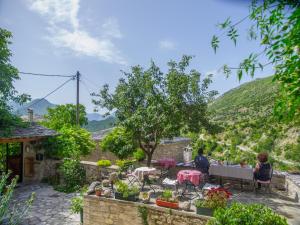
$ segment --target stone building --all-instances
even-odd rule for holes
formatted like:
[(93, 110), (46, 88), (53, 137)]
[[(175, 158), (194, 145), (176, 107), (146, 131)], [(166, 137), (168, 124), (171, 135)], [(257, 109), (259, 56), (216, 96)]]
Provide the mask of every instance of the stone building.
[(9, 136), (5, 136), (4, 134), (0, 132), (0, 144), (7, 150), (2, 154), (5, 156), (2, 162), (5, 165), (1, 168), (6, 172), (11, 171), (11, 178), (15, 176), (19, 176), (19, 182), (36, 182), (41, 181), (42, 178), (48, 176), (52, 169), (54, 162), (45, 158), (45, 151), (42, 146), (41, 141), (59, 134), (56, 131), (46, 128), (35, 123), (31, 121), (28, 127), (24, 127), (17, 128), (11, 132)]

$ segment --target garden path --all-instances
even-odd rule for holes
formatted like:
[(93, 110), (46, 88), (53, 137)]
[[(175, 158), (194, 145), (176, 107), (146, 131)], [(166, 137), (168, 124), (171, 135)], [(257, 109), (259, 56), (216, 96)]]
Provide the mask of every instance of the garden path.
[(69, 210), (71, 198), (75, 195), (74, 193), (68, 194), (63, 193), (55, 191), (52, 187), (46, 184), (39, 183), (39, 184), (22, 185), (16, 188), (14, 194), (13, 201), (16, 202), (24, 201), (29, 198), (32, 192), (35, 192), (35, 199), (33, 203), (29, 212), (24, 219), (21, 224), (24, 225), (62, 225), (66, 224), (71, 225), (80, 225), (80, 220), (79, 215), (73, 214)]

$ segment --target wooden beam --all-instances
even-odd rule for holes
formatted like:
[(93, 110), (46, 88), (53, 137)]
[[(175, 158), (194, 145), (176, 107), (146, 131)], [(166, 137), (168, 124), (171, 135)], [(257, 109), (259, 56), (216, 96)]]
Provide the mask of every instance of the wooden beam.
[(22, 142), (27, 142), (40, 140), (48, 137), (31, 137), (29, 138), (0, 138), (0, 143), (7, 143)]

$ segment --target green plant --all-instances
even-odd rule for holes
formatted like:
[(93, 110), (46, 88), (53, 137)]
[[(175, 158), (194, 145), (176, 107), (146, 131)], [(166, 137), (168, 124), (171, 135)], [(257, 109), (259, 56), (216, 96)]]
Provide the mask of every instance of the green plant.
[(137, 149), (133, 154), (134, 159), (136, 159), (138, 161), (143, 161), (146, 157), (146, 156), (143, 150), (139, 149)]
[(233, 225), (250, 224), (257, 225), (261, 224), (266, 225), (288, 225), (286, 219), (274, 212), (269, 208), (265, 206), (258, 204), (249, 204), (233, 203), (230, 207), (226, 208), (217, 208), (214, 212), (214, 219), (210, 220), (208, 224), (211, 225), (226, 225), (228, 224)]
[(130, 156), (136, 151), (137, 147), (137, 143), (135, 142), (131, 133), (121, 126), (117, 126), (119, 127), (116, 127), (104, 137), (100, 144), (102, 150), (105, 151), (109, 151), (116, 155), (119, 159), (124, 159)]
[(135, 160), (125, 159), (123, 160), (116, 160), (116, 165), (119, 166), (119, 167), (122, 172), (127, 170), (128, 168), (134, 164)]
[(124, 198), (128, 198), (130, 196), (137, 195), (139, 193), (139, 189), (138, 187), (133, 185), (134, 186), (129, 186), (129, 185), (122, 181), (118, 181), (116, 184), (116, 188), (117, 192), (121, 193), (123, 197)]
[(71, 204), (70, 209), (72, 213), (76, 214), (80, 213), (83, 209), (83, 197), (81, 196), (75, 196), (77, 197), (73, 197), (71, 200)]
[(205, 199), (203, 200), (196, 200), (194, 204), (195, 204), (196, 208), (200, 208), (201, 207), (213, 209), (219, 208), (223, 208), (227, 206), (227, 202), (229, 198), (231, 195), (232, 194), (225, 189), (223, 188), (214, 188), (210, 190), (209, 190)]
[(111, 166), (111, 161), (109, 160), (99, 160), (97, 163), (98, 166), (101, 167), (107, 167)]
[(101, 185), (97, 185), (95, 188), (95, 191), (99, 191), (100, 190), (101, 191), (103, 189)]
[(26, 202), (22, 202), (21, 204), (14, 204), (12, 201), (13, 192), (15, 188), (17, 183), (18, 177), (14, 177), (9, 184), (8, 180), (10, 173), (2, 173), (0, 179), (0, 203), (1, 201), (0, 208), (0, 224), (2, 224), (15, 225), (20, 224), (21, 221), (28, 212), (33, 202), (35, 197), (35, 193), (32, 193), (30, 197)]
[(168, 202), (174, 202), (174, 203), (178, 202), (178, 200), (174, 198), (173, 197), (172, 190), (170, 189), (167, 189), (163, 190), (162, 194), (159, 198), (160, 200)]
[(58, 191), (67, 192), (72, 192), (77, 191), (84, 185), (86, 176), (85, 171), (83, 167), (78, 160), (70, 159), (64, 159), (63, 163), (61, 164), (59, 168), (59, 172), (61, 173), (63, 180), (63, 184), (60, 185), (55, 187)]
[(138, 206), (138, 212), (140, 217), (141, 217), (143, 224), (144, 225), (149, 225), (148, 220), (148, 209), (146, 207)]

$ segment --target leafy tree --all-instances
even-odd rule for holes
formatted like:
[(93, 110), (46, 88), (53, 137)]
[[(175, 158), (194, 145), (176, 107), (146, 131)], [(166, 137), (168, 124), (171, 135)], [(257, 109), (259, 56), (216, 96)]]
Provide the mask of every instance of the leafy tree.
[[(49, 108), (48, 111), (49, 112), (47, 116), (45, 116), (47, 120), (42, 124), (49, 128), (54, 129), (59, 132), (59, 136), (50, 138), (44, 142), (44, 147), (49, 149), (48, 154), (53, 157), (63, 158), (66, 157), (74, 158), (78, 158), (82, 155), (87, 155), (95, 147), (95, 143), (91, 138), (91, 134), (83, 128), (78, 127), (76, 124), (76, 109), (75, 105), (69, 104), (61, 105), (54, 108)], [(84, 106), (80, 105), (80, 125), (83, 125), (87, 123), (85, 108)]]
[(134, 142), (132, 135), (128, 132), (127, 132), (125, 128), (121, 127), (115, 127), (109, 134), (105, 136), (100, 145), (102, 150), (107, 151), (109, 151), (115, 154), (118, 158), (122, 159), (126, 158), (130, 156), (136, 151), (137, 147), (137, 143)]
[[(76, 105), (72, 104), (66, 104), (64, 105), (60, 105), (54, 108), (48, 108), (48, 114), (45, 115), (45, 121), (42, 123), (46, 126), (53, 129), (58, 130), (65, 126), (76, 126)], [(79, 122), (80, 126), (87, 125), (88, 121), (86, 115), (85, 108), (83, 105), (79, 105)]]
[(13, 81), (20, 79), (18, 74), (18, 70), (13, 66), (12, 66), (10, 62), (10, 58), (12, 54), (7, 45), (11, 44), (10, 40), (12, 36), (11, 32), (4, 29), (0, 28), (0, 131), (2, 131), (0, 135), (5, 135), (15, 126), (21, 124), (21, 119), (13, 115), (10, 111), (10, 107), (8, 104), (9, 101), (13, 101), (15, 102), (22, 103), (26, 102), (29, 98), (29, 96), (25, 94), (18, 95), (18, 93), (15, 89), (13, 85)]
[[(264, 69), (265, 66), (272, 64), (275, 69), (274, 81), (277, 81), (280, 85), (280, 93), (275, 106), (275, 114), (281, 119), (285, 119), (290, 120), (295, 118), (299, 118), (300, 112), (300, 44), (300, 2), (293, 0), (267, 0), (261, 1), (253, 0), (250, 9), (250, 14), (234, 24), (229, 17), (224, 23), (219, 24), (221, 30), (236, 44), (238, 36), (237, 26), (246, 19), (250, 19), (254, 24), (249, 28), (249, 38), (253, 40), (259, 38), (264, 51), (257, 53), (251, 53), (247, 58), (242, 61), (238, 67), (230, 67), (227, 65), (223, 65), (223, 71), (227, 76), (231, 74), (232, 70), (236, 70), (238, 78), (241, 79), (244, 74), (249, 74), (254, 77), (256, 69)], [(218, 36), (214, 35), (211, 43), (215, 52), (219, 46), (220, 41)], [(262, 54), (266, 55), (269, 61), (264, 63), (258, 59)]]
[(150, 165), (152, 156), (159, 143), (162, 138), (171, 138), (180, 135), (181, 131), (199, 132), (203, 128), (209, 129), (209, 124), (206, 113), (207, 104), (214, 96), (216, 92), (207, 90), (211, 80), (209, 76), (201, 80), (201, 75), (198, 71), (194, 70), (187, 71), (192, 56), (183, 56), (179, 62), (171, 61), (168, 64), (168, 72), (164, 74), (152, 61), (150, 67), (146, 70), (139, 66), (133, 66), (131, 72), (123, 72), (125, 79), (120, 79), (115, 91), (113, 94), (109, 93), (109, 86), (105, 85), (99, 94), (93, 94), (98, 98), (93, 100), (94, 104), (108, 109), (109, 111), (116, 110), (117, 123), (130, 133), (147, 156), (147, 165)]

